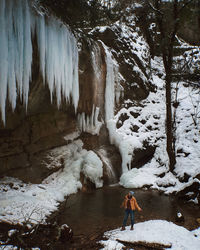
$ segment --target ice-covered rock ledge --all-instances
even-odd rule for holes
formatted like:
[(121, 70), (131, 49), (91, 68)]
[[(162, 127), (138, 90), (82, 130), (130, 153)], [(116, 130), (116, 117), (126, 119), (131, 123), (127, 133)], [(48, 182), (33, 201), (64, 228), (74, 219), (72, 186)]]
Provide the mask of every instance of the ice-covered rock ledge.
[(120, 231), (120, 228), (112, 231), (107, 232), (103, 235), (108, 239), (100, 242), (104, 247), (104, 250), (118, 250), (122, 249), (125, 245), (123, 244), (132, 243), (138, 243), (138, 242), (146, 244), (155, 244), (165, 246), (172, 246), (165, 249), (177, 250), (180, 249), (188, 250), (192, 250), (190, 249), (196, 250), (200, 249), (200, 228), (189, 232), (186, 228), (164, 220), (151, 220), (149, 221), (143, 222), (135, 224), (133, 232), (132, 230), (131, 232), (129, 227), (124, 231)]
[(81, 140), (77, 140), (65, 146), (53, 149), (52, 156), (57, 150), (56, 154), (62, 156), (64, 160), (64, 167), (59, 170), (48, 177), (40, 184), (26, 184), (14, 178), (5, 178), (0, 181), (0, 221), (4, 221), (14, 223), (21, 223), (25, 221), (32, 223), (40, 223), (45, 222), (46, 217), (56, 210), (57, 210), (60, 202), (64, 201), (65, 197), (73, 193), (75, 193), (82, 188), (82, 184), (80, 180), (82, 174), (84, 178), (95, 184), (96, 188), (103, 187), (103, 182), (102, 178), (103, 174), (103, 164), (99, 157), (92, 151), (88, 151), (82, 148), (83, 144)]

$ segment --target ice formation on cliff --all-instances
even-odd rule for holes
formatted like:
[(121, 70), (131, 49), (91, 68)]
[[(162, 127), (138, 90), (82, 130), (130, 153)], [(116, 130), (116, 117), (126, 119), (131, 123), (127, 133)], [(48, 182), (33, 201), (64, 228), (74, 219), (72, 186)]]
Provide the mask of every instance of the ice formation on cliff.
[(102, 42), (106, 55), (106, 59), (107, 71), (106, 79), (105, 100), (105, 115), (106, 125), (108, 129), (109, 133), (110, 143), (115, 145), (119, 149), (122, 159), (122, 171), (123, 173), (127, 172), (130, 167), (132, 156), (130, 152), (131, 147), (130, 146), (131, 142), (128, 140), (124, 140), (123, 135), (117, 132), (116, 126), (116, 122), (114, 118), (115, 101), (117, 101), (116, 94), (117, 87), (119, 86), (119, 77), (118, 66), (114, 59), (112, 58), (112, 54), (108, 47)]
[(92, 114), (90, 116), (84, 113), (79, 113), (78, 116), (78, 123), (79, 129), (83, 132), (87, 132), (92, 134), (93, 135), (97, 134), (98, 136), (102, 123), (103, 122), (98, 121), (99, 112), (99, 108), (98, 107), (94, 107), (94, 105), (93, 104)]
[(44, 81), (46, 80), (50, 90), (51, 100), (54, 91), (56, 94), (58, 107), (61, 104), (62, 95), (68, 102), (71, 96), (75, 109), (77, 108), (79, 96), (78, 71), (78, 51), (75, 38), (66, 26), (54, 17), (45, 17), (45, 15), (33, 13), (30, 6), (30, 1), (26, 0), (1, 0), (0, 5), (0, 104), (1, 116), (5, 125), (5, 112), (7, 97), (14, 111), (18, 95), (27, 108), (29, 91), (29, 86), (32, 76), (32, 65), (33, 43), (32, 39), (36, 33), (40, 64), (40, 70)]
[(113, 59), (112, 57), (112, 53), (109, 50), (106, 45), (102, 43), (106, 53), (106, 61), (107, 69), (106, 80), (105, 99), (105, 119), (107, 123), (109, 120), (114, 118), (115, 99), (115, 83), (117, 86), (118, 78), (118, 69), (117, 65)]

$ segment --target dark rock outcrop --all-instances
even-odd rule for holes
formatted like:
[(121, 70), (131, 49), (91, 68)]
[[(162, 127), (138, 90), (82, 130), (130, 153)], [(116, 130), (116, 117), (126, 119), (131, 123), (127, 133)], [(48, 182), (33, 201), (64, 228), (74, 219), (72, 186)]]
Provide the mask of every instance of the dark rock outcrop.
[(156, 147), (153, 145), (149, 145), (148, 142), (144, 142), (144, 145), (142, 149), (136, 149), (133, 153), (132, 161), (131, 164), (131, 168), (139, 168), (141, 167), (152, 159), (154, 155)]
[(187, 187), (186, 187), (177, 194), (177, 196), (181, 199), (188, 201), (192, 199), (193, 199), (193, 200), (197, 198), (199, 202), (200, 198), (200, 183), (198, 181), (194, 181), (193, 184)]
[[(129, 38), (122, 36), (123, 31), (120, 26), (114, 26), (108, 27), (102, 32), (98, 32), (98, 30), (93, 32), (93, 36), (95, 39), (99, 39), (103, 41), (107, 46), (111, 48), (115, 51), (114, 56), (119, 65), (119, 71), (125, 79), (125, 83), (123, 84), (124, 90), (124, 99), (138, 100), (145, 99), (148, 95), (150, 91), (154, 91), (154, 87), (150, 80), (150, 76), (147, 72), (147, 70), (141, 61), (138, 57), (137, 54), (132, 51), (131, 44), (133, 41), (135, 42), (134, 38), (129, 37)], [(146, 78), (146, 80), (139, 75), (137, 71), (133, 70), (134, 66), (135, 65), (140, 68), (141, 72), (143, 73)]]

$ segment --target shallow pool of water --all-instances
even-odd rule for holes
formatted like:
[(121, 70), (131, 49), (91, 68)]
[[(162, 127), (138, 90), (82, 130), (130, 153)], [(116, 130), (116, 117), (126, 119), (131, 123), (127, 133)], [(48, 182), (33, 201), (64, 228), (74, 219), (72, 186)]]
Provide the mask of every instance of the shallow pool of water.
[[(116, 228), (121, 226), (124, 214), (124, 209), (120, 207), (125, 195), (127, 194), (129, 190), (118, 186), (113, 187), (108, 187), (84, 193), (79, 193), (70, 196), (67, 200), (66, 206), (62, 207), (60, 213), (57, 217), (58, 223), (61, 224), (67, 223), (73, 230), (75, 235), (89, 235), (97, 231), (104, 231)], [(143, 210), (142, 213), (136, 212), (135, 223), (152, 219), (162, 219), (175, 222), (175, 216), (178, 210), (184, 215), (185, 219), (184, 224), (180, 224), (191, 230), (198, 226), (196, 219), (200, 217), (200, 211), (199, 207), (192, 204), (185, 203), (177, 198), (159, 194), (159, 192), (150, 190), (134, 190), (136, 199)]]

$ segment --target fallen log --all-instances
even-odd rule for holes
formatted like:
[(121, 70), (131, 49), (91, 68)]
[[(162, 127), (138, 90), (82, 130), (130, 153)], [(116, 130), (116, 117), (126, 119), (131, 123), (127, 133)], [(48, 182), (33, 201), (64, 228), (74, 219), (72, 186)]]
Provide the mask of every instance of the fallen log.
[(162, 250), (167, 248), (171, 248), (172, 245), (171, 244), (167, 245), (168, 244), (152, 243), (139, 241), (135, 242), (130, 242), (117, 239), (116, 239), (118, 242), (126, 246), (127, 247), (144, 247), (148, 249), (149, 250)]

